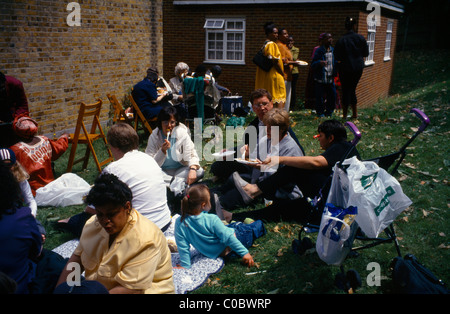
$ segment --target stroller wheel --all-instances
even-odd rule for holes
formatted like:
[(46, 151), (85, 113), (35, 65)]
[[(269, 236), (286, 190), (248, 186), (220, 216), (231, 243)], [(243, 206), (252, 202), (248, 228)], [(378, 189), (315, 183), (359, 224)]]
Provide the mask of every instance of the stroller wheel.
[(349, 290), (348, 283), (348, 282), (344, 273), (340, 272), (335, 276), (335, 284), (337, 288), (341, 290), (347, 291)]
[(308, 250), (314, 247), (312, 242), (310, 238), (306, 237), (304, 237), (301, 241), (297, 239), (295, 239), (292, 243), (292, 247), (294, 254), (297, 254), (302, 255)]
[(310, 238), (308, 237), (304, 237), (302, 240), (302, 245), (305, 250), (305, 251), (310, 249), (314, 247), (314, 246)]
[(356, 270), (350, 269), (352, 270), (347, 271), (346, 276), (346, 278), (350, 286), (353, 290), (356, 290), (357, 288), (361, 287), (362, 283), (361, 278), (359, 274)]

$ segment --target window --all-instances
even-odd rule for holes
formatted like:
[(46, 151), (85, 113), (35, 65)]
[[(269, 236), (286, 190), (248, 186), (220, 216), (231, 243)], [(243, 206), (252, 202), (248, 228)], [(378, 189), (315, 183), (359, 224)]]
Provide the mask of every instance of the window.
[(367, 43), (369, 47), (369, 54), (365, 61), (365, 64), (368, 65), (374, 64), (374, 56), (375, 44), (376, 26), (376, 22), (374, 21), (368, 21), (368, 34)]
[(244, 64), (244, 53), (245, 49), (244, 45), (245, 41), (245, 19), (239, 18), (210, 18), (205, 21), (204, 27), (206, 31), (206, 43), (205, 62), (223, 63), (240, 64)]
[(384, 61), (388, 61), (392, 58), (390, 58), (391, 48), (392, 35), (393, 29), (393, 21), (389, 21), (387, 22), (386, 41), (385, 46)]

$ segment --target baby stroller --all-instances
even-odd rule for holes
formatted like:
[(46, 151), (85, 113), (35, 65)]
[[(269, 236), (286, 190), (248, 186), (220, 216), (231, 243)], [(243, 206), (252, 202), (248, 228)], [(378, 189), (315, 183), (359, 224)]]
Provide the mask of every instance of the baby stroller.
[[(349, 199), (348, 182), (349, 161), (344, 157), (335, 167), (332, 176), (330, 177), (331, 183), (330, 193), (324, 197), (321, 193), (313, 200), (311, 200), (311, 217), (318, 211), (322, 211), (322, 220), (320, 225), (310, 223), (306, 223), (299, 232), (299, 240), (294, 240), (292, 244), (294, 252), (304, 252), (308, 249), (313, 247), (311, 240), (307, 237), (302, 237), (302, 233), (318, 232), (318, 242), (316, 246), (316, 250), (319, 255), (327, 264), (332, 265), (340, 266), (340, 272), (336, 277), (336, 285), (346, 291), (352, 291), (361, 286), (361, 279), (355, 270), (350, 270), (345, 274), (342, 264), (348, 254), (357, 254), (356, 251), (376, 246), (380, 244), (393, 242), (399, 257), (401, 254), (400, 249), (392, 222), (395, 217), (391, 219), (390, 224), (382, 228), (387, 237), (379, 237), (378, 232), (374, 235), (368, 236), (355, 221), (356, 213), (353, 206), (346, 207), (353, 204)], [(425, 130), (429, 123), (429, 119), (423, 112), (418, 109), (410, 110), (423, 122), (413, 136), (395, 153), (380, 157), (367, 160), (371, 164), (376, 164), (380, 171), (389, 172), (388, 176), (395, 173), (406, 155), (406, 149), (417, 136)], [(325, 231), (330, 232), (327, 236), (331, 238), (333, 236), (340, 241), (339, 251), (335, 250), (336, 257), (323, 250), (331, 248), (319, 247), (319, 241), (323, 241)], [(330, 215), (346, 221), (341, 223), (337, 220), (330, 219), (328, 227), (325, 229), (324, 219), (330, 216), (329, 212), (333, 211), (338, 212), (331, 203), (335, 203), (336, 207), (342, 206), (346, 209), (338, 213), (340, 214)], [(351, 122), (347, 122), (346, 126), (350, 128), (355, 137), (352, 143), (354, 148), (361, 138), (361, 135), (357, 128)], [(353, 243), (355, 239), (368, 243), (359, 247), (353, 247)], [(346, 234), (331, 234), (339, 229), (342, 230), (346, 229)], [(404, 208), (400, 208), (401, 211), (409, 205), (405, 200)], [(347, 186), (339, 190), (339, 185)], [(344, 223), (346, 228), (342, 227)]]

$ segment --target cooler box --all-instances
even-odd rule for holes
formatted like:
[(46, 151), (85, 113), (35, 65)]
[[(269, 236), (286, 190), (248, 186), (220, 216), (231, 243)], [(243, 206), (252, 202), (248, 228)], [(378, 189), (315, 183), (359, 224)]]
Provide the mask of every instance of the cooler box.
[(227, 115), (229, 116), (233, 115), (234, 112), (236, 108), (242, 107), (243, 103), (243, 99), (242, 96), (226, 96), (221, 99), (222, 107), (222, 113)]

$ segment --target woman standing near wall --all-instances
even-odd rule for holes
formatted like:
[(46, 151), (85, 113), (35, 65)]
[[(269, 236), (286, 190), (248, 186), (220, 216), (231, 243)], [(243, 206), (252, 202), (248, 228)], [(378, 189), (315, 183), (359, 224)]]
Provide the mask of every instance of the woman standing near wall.
[(271, 22), (269, 22), (264, 25), (264, 30), (266, 35), (266, 39), (263, 48), (264, 55), (271, 59), (272, 59), (273, 65), (269, 71), (265, 71), (257, 66), (255, 84), (255, 89), (265, 89), (270, 92), (273, 98), (274, 107), (283, 108), (286, 101), (286, 91), (284, 79), (283, 63), (279, 49), (276, 43), (278, 39), (278, 28)]

